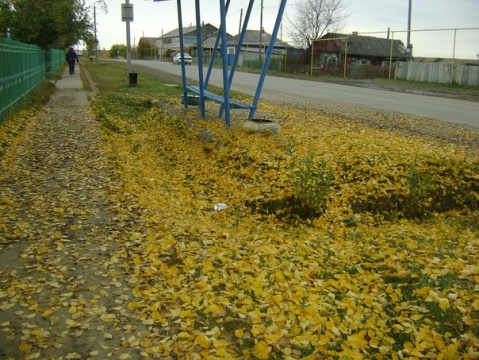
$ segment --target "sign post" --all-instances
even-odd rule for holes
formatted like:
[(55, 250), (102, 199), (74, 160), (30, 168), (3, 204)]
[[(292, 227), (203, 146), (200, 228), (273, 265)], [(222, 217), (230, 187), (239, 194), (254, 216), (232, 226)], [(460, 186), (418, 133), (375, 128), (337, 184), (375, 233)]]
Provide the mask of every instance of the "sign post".
[(127, 69), (129, 75), (131, 71), (131, 53), (130, 32), (130, 22), (133, 21), (133, 4), (129, 4), (129, 0), (126, 0), (126, 4), (122, 4), (122, 21), (126, 22), (126, 27), (127, 49), (126, 53), (127, 57)]

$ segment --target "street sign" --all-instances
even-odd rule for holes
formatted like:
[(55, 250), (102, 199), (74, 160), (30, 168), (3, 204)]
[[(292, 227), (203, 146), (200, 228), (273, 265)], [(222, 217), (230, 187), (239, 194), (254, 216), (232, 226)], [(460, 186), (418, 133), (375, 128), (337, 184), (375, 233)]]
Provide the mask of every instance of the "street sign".
[(133, 20), (133, 4), (122, 4), (122, 21), (127, 22), (132, 22)]

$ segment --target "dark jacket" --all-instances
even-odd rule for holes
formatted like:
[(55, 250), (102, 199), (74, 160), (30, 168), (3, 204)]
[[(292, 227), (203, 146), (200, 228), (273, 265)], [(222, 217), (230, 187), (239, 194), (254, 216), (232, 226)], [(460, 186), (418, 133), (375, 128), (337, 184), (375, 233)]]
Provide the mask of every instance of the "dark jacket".
[(66, 59), (68, 62), (72, 62), (74, 63), (75, 61), (78, 62), (78, 57), (76, 53), (73, 48), (70, 48), (66, 55)]

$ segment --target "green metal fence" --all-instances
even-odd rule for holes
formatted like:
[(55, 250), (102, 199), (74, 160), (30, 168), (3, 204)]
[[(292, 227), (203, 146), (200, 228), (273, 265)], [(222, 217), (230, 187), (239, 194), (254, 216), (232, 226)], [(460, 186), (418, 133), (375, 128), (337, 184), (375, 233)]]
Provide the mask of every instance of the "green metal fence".
[(14, 41), (4, 38), (0, 38), (0, 124), (3, 123), (8, 114), (12, 113), (21, 101), (48, 76), (52, 75), (65, 61), (65, 50), (46, 50), (34, 45), (30, 45)]

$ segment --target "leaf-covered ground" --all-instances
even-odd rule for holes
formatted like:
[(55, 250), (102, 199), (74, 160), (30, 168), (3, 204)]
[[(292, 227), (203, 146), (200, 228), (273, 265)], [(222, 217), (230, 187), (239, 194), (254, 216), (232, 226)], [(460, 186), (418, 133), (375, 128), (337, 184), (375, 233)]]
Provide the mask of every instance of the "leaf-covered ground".
[[(73, 328), (88, 330), (87, 321), (102, 321), (121, 333), (117, 339), (108, 329), (106, 339), (92, 341), (110, 349), (108, 355), (152, 358), (363, 359), (475, 359), (479, 358), (479, 206), (479, 165), (476, 147), (463, 147), (451, 140), (391, 129), (429, 124), (404, 117), (364, 112), (355, 114), (356, 120), (312, 110), (262, 104), (259, 115), (279, 121), (282, 130), (277, 136), (244, 132), (241, 128), (245, 113), (237, 112), (228, 131), (220, 120), (199, 120), (197, 109), (182, 110), (178, 97), (140, 95), (130, 91), (109, 95), (100, 93), (92, 102), (92, 110), (102, 129), (104, 150), (118, 180), (93, 197), (105, 197), (117, 227), (108, 231), (108, 225), (87, 226), (108, 236), (99, 237), (109, 251), (104, 261), (105, 286), (117, 283), (116, 306), (110, 311), (90, 311), (102, 298), (80, 296), (82, 303), (60, 297), (56, 307), (42, 308), (28, 292), (33, 286), (40, 294), (56, 283), (61, 289), (67, 282), (36, 275), (14, 281), (14, 271), (2, 272), (2, 302), (7, 305), (17, 298), (26, 315), (48, 317), (63, 309), (62, 320)], [(15, 238), (28, 241), (37, 251), (28, 258), (33, 270), (51, 253), (60, 254), (66, 246), (76, 246), (75, 239), (53, 240), (55, 229), (35, 233), (27, 219), (11, 230)], [(318, 179), (325, 171), (334, 177), (318, 207), (311, 209), (318, 192), (298, 192), (298, 178)], [(26, 355), (40, 353), (54, 344), (41, 342), (49, 327), (29, 329), (19, 347)], [(52, 218), (65, 218), (56, 203), (48, 207)], [(475, 138), (475, 133), (455, 129), (456, 137)], [(373, 126), (367, 117), (381, 120), (386, 126)], [(9, 196), (2, 201), (2, 213), (11, 205)], [(215, 212), (214, 205), (223, 202), (228, 209)], [(72, 202), (67, 195), (54, 201)], [(213, 104), (207, 113), (214, 114), (217, 109)], [(40, 247), (36, 241), (43, 241), (50, 246)], [(2, 218), (4, 228), (12, 223)], [(31, 206), (41, 209), (39, 201)], [(72, 278), (81, 285), (82, 278)]]

